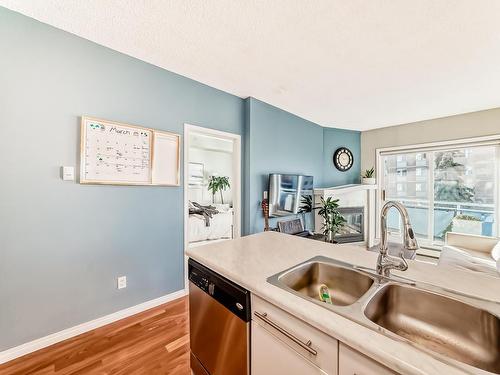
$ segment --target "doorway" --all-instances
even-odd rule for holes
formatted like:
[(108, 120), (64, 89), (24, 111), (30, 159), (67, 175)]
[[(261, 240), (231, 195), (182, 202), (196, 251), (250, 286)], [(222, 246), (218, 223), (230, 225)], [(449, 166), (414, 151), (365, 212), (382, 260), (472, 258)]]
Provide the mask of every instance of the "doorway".
[(206, 244), (239, 238), (241, 234), (241, 139), (240, 135), (192, 125), (185, 124), (184, 129), (184, 239), (185, 249)]

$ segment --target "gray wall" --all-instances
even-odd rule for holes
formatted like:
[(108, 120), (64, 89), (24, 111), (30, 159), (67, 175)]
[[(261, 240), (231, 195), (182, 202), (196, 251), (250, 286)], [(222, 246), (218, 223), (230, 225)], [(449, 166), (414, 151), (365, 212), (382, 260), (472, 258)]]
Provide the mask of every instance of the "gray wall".
[[(87, 115), (181, 133), (185, 122), (242, 134), (244, 118), (244, 103), (241, 99), (179, 76), (43, 24), (0, 7), (0, 196), (0, 350), (8, 348), (183, 288), (183, 188), (145, 187), (86, 186), (71, 182), (63, 182), (59, 176), (59, 166), (64, 165), (77, 166), (79, 147), (79, 116)], [(115, 287), (115, 278), (120, 275), (128, 275), (128, 288), (118, 291)]]
[[(340, 185), (359, 182), (360, 169), (360, 132), (329, 128), (325, 128), (280, 109), (253, 98), (247, 98), (246, 103), (245, 142), (245, 164), (244, 233), (248, 234), (262, 231), (264, 226), (263, 214), (260, 206), (263, 191), (268, 190), (268, 174), (273, 173), (281, 173), (313, 175), (315, 187)], [(355, 164), (349, 172), (340, 172), (333, 167), (332, 156), (334, 151), (341, 146), (347, 146), (354, 152)], [(276, 226), (276, 219), (270, 219), (270, 226)]]
[(424, 143), (482, 136), (500, 134), (500, 108), (488, 110), (424, 121), (408, 124), (361, 132), (362, 165), (361, 166), (363, 170), (375, 166), (375, 153), (377, 148), (408, 145)]

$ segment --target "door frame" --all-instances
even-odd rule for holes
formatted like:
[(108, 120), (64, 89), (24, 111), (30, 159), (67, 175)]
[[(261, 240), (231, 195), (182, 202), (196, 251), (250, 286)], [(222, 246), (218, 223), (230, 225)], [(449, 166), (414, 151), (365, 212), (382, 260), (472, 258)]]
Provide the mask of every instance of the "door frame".
[[(184, 123), (183, 167), (184, 211), (184, 254), (189, 245), (188, 238), (189, 197), (188, 193), (189, 183), (188, 179), (189, 151), (190, 146), (189, 142), (190, 134), (200, 134), (214, 137), (232, 141), (234, 146), (233, 155), (233, 181), (232, 185), (233, 197), (233, 210), (234, 214), (233, 233), (233, 239), (241, 237), (241, 222), (242, 214), (241, 191), (242, 187), (241, 164), (242, 157), (241, 142), (241, 136), (242, 135)], [(187, 260), (185, 263), (186, 286), (187, 288)]]

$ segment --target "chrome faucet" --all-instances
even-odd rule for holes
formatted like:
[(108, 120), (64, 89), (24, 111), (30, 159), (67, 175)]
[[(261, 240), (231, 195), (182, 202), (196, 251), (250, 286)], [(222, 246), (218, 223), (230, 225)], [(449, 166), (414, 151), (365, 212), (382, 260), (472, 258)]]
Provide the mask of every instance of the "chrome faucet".
[(378, 274), (388, 277), (390, 276), (390, 270), (393, 269), (404, 271), (408, 270), (408, 264), (403, 255), (403, 251), (400, 251), (399, 258), (388, 255), (387, 216), (389, 209), (393, 207), (397, 209), (402, 217), (404, 229), (403, 228), (404, 236), (403, 245), (404, 249), (416, 251), (419, 247), (412, 228), (406, 208), (401, 203), (393, 201), (389, 201), (382, 207), (380, 222), (381, 233), (380, 252), (377, 261), (377, 265), (376, 269)]

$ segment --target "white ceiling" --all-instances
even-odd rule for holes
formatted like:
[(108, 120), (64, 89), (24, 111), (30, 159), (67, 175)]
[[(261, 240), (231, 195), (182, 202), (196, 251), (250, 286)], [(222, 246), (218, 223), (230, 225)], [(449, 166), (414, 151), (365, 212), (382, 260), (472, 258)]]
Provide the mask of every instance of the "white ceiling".
[(252, 96), (325, 126), (364, 130), (463, 113), (500, 106), (500, 0), (187, 0), (0, 0), (0, 4), (44, 22), (161, 67), (242, 97)]

